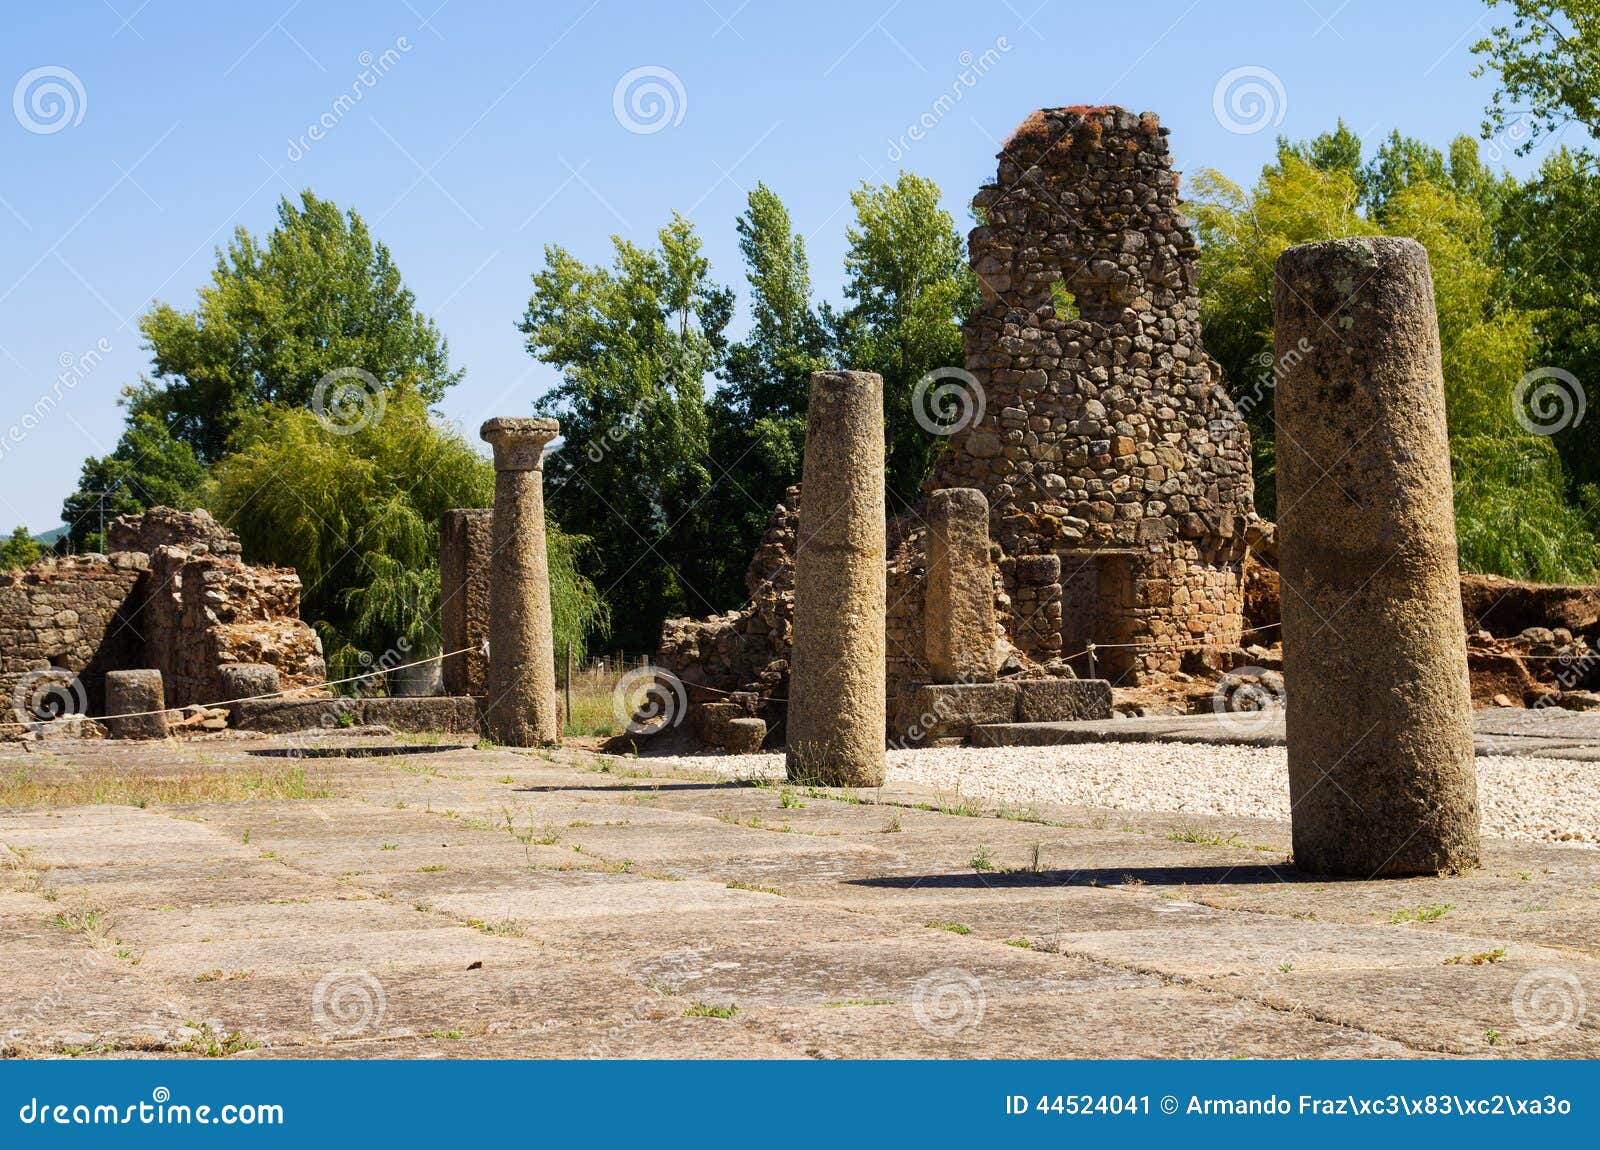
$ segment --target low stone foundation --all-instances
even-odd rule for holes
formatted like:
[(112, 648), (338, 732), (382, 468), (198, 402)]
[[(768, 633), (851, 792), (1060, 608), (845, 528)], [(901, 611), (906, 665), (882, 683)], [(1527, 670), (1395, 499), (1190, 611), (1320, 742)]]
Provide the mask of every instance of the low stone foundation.
[(60, 676), (61, 685), (50, 692), (58, 713), (105, 714), (105, 676), (110, 671), (154, 669), (162, 673), (166, 704), (178, 707), (224, 699), (220, 668), (228, 663), (263, 663), (277, 667), (286, 688), (319, 689), (326, 678), (320, 639), (299, 617), (300, 580), (293, 570), (246, 565), (240, 558), (238, 539), (204, 511), (184, 512), (158, 506), (138, 515), (120, 517), (106, 528), (113, 554), (44, 559), (22, 571), (0, 575), (0, 707), (8, 720), (18, 708), (13, 696), (29, 697), (40, 675)]
[(418, 733), (434, 732), (477, 737), (479, 730), (478, 700), (472, 697), (448, 696), (441, 697), (277, 699), (242, 702), (233, 706), (233, 727), (273, 734), (381, 725), (395, 731)]
[(980, 725), (1018, 722), (1054, 722), (1108, 719), (1112, 716), (1112, 695), (1109, 681), (1097, 679), (1020, 679), (992, 683), (918, 684), (905, 691), (901, 710), (894, 723), (900, 745), (911, 747), (950, 740), (965, 741)]

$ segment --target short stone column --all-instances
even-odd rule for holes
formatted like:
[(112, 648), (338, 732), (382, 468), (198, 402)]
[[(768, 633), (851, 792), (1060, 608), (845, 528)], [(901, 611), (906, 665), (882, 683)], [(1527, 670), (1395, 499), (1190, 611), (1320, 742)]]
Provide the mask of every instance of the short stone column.
[(440, 620), (443, 689), (448, 696), (483, 695), (486, 688), (488, 657), (484, 649), (489, 636), (491, 585), (491, 557), (493, 553), (493, 512), (489, 509), (454, 509), (445, 511), (440, 522)]
[(1426, 251), (1413, 240), (1384, 237), (1335, 240), (1289, 248), (1276, 263), (1275, 335), (1280, 377), (1276, 395), (1278, 524), (1294, 864), (1309, 872), (1360, 877), (1446, 873), (1475, 866), (1478, 858), (1479, 815), (1444, 393), (1433, 288)]
[(105, 676), (106, 717), (103, 724), (112, 738), (140, 739), (159, 739), (168, 737), (169, 730), (161, 671), (152, 669), (108, 671)]
[(993, 581), (988, 534), (989, 503), (982, 491), (971, 488), (933, 490), (927, 501), (925, 624), (925, 651), (931, 681), (943, 684), (993, 682), (996, 670), (996, 636)]
[(544, 446), (560, 432), (557, 420), (541, 418), (494, 418), (481, 425), (480, 436), (493, 445), (496, 480), (492, 527), (493, 548), (489, 622), (489, 660), (483, 714), (485, 733), (491, 739), (508, 747), (557, 743), (559, 732), (548, 563), (542, 487)]
[(840, 786), (878, 786), (883, 782), (887, 731), (885, 642), (886, 570), (883, 385), (879, 374), (836, 371), (812, 373), (795, 557), (793, 633), (787, 721), (787, 773), (790, 780)]

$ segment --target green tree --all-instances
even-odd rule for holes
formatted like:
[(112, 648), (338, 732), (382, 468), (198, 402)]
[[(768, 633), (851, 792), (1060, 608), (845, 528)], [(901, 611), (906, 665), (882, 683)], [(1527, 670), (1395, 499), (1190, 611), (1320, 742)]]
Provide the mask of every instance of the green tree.
[(1544, 580), (1589, 576), (1596, 562), (1595, 539), (1568, 498), (1560, 462), (1548, 441), (1530, 433), (1519, 424), (1511, 397), (1530, 360), (1535, 342), (1535, 315), (1513, 305), (1508, 277), (1499, 262), (1490, 213), (1515, 185), (1485, 172), (1470, 141), (1456, 141), (1448, 157), (1413, 140), (1391, 135), (1374, 163), (1363, 166), (1373, 212), (1360, 214), (1362, 180), (1348, 162), (1321, 168), (1305, 157), (1318, 151), (1311, 145), (1287, 146), (1249, 194), (1214, 173), (1202, 173), (1194, 212), (1202, 245), (1200, 286), (1207, 347), (1223, 365), (1225, 383), (1250, 420), (1255, 440), (1258, 507), (1275, 514), (1271, 396), (1276, 377), (1271, 334), (1272, 269), (1279, 254), (1291, 245), (1348, 235), (1381, 233), (1415, 238), (1428, 249), (1433, 272), (1457, 492), (1458, 534), (1463, 565), (1469, 569)]
[(14, 570), (27, 567), (45, 554), (47, 548), (33, 540), (26, 526), (17, 526), (10, 535), (0, 546), (0, 570)]
[(1290, 245), (1331, 237), (1369, 234), (1376, 230), (1357, 211), (1361, 193), (1361, 165), (1344, 162), (1324, 168), (1306, 157), (1308, 145), (1284, 146), (1276, 163), (1265, 167), (1254, 189), (1247, 191), (1214, 171), (1202, 168), (1195, 180), (1197, 198), (1190, 206), (1201, 247), (1199, 290), (1206, 350), (1222, 365), (1224, 382), (1250, 425), (1257, 508), (1263, 516), (1275, 517), (1275, 433), (1271, 397), (1276, 383), (1272, 304), (1273, 269), (1279, 255)]
[(78, 486), (63, 502), (62, 516), (67, 525), (74, 550), (102, 550), (105, 542), (99, 535), (102, 518), (107, 524), (118, 515), (136, 513), (152, 506), (163, 505), (186, 509), (194, 506), (193, 493), (205, 474), (189, 443), (169, 433), (166, 424), (148, 411), (131, 414), (114, 450), (106, 456), (88, 458), (83, 465)]
[[(449, 508), (489, 506), (493, 497), (493, 469), (458, 432), (436, 424), (421, 397), (402, 388), (390, 398), (382, 418), (344, 435), (330, 429), (303, 407), (267, 406), (247, 415), (238, 430), (240, 449), (218, 461), (203, 491), (204, 503), (239, 534), (247, 557), (295, 568), (303, 582), (302, 615), (322, 633), (332, 679), (370, 670), (375, 661), (407, 662), (394, 653), (421, 657), (438, 650), (438, 527), (442, 513)], [(604, 609), (593, 589), (574, 569), (581, 542), (555, 530), (550, 535), (552, 598), (558, 644), (573, 641), (578, 652), (604, 624)]]
[(1563, 148), (1546, 158), (1536, 175), (1516, 189), (1499, 218), (1497, 244), (1504, 254), (1514, 302), (1536, 316), (1537, 363), (1570, 372), (1582, 390), (1571, 395), (1574, 416), (1581, 397), (1585, 419), (1570, 421), (1552, 437), (1575, 483), (1590, 487), (1600, 485), (1600, 439), (1593, 421), (1600, 416), (1600, 217), (1594, 209), (1600, 202), (1600, 176), (1589, 157)]
[(724, 528), (724, 538), (713, 547), (724, 563), (709, 581), (707, 596), (720, 607), (735, 607), (747, 596), (743, 581), (747, 562), (787, 486), (798, 482), (803, 451), (810, 372), (830, 367), (826, 330), (811, 302), (811, 284), (803, 237), (795, 234), (788, 212), (777, 195), (762, 183), (749, 193), (746, 210), (735, 223), (750, 289), (751, 330), (745, 339), (730, 345), (722, 373), (724, 384), (711, 397), (709, 409), (710, 456), (716, 477), (706, 502), (709, 524)]
[(1492, 98), (1481, 130), (1486, 138), (1498, 135), (1517, 143), (1516, 152), (1527, 155), (1543, 138), (1575, 123), (1586, 129), (1591, 137), (1600, 137), (1600, 0), (1489, 0), (1491, 8), (1503, 5), (1512, 11), (1511, 22), (1496, 26), (1471, 49), (1483, 59), (1474, 74), (1497, 73), (1500, 83)]
[(718, 477), (710, 460), (704, 380), (722, 361), (733, 293), (715, 284), (692, 225), (676, 213), (648, 250), (614, 236), (612, 265), (586, 265), (560, 246), (546, 247), (544, 268), (533, 275), (533, 291), (520, 326), (530, 355), (562, 370), (561, 382), (540, 401), (540, 409), (561, 419), (564, 439), (547, 463), (547, 495), (553, 514), (566, 529), (592, 539), (592, 576), (606, 601), (615, 605), (613, 638), (628, 651), (654, 650), (665, 617), (718, 610), (706, 590), (715, 581), (718, 559), (709, 546), (704, 499)]
[(979, 289), (966, 261), (963, 241), (950, 214), (940, 207), (941, 191), (933, 181), (902, 171), (895, 183), (871, 187), (865, 184), (850, 194), (857, 218), (847, 232), (846, 295), (854, 305), (832, 321), (841, 365), (854, 369), (876, 371), (884, 377), (888, 486), (891, 514), (914, 502), (943, 439), (920, 426), (913, 410), (913, 392), (919, 380), (931, 370), (964, 364), (960, 325), (977, 301)]
[(262, 242), (240, 227), (225, 253), (219, 250), (211, 283), (201, 288), (196, 309), (185, 312), (160, 302), (141, 318), (141, 328), (152, 353), (155, 376), (130, 392), (133, 414), (154, 414), (206, 464), (219, 460), (235, 443), (235, 434), (256, 406), (265, 403), (304, 407), (314, 399), (318, 383), (332, 371), (358, 369), (387, 389), (403, 383), (428, 404), (434, 404), (463, 374), (449, 369), (448, 344), (431, 319), (418, 310), (386, 246), (374, 240), (356, 211), (346, 213), (307, 190), (298, 207), (281, 199), (276, 228)]

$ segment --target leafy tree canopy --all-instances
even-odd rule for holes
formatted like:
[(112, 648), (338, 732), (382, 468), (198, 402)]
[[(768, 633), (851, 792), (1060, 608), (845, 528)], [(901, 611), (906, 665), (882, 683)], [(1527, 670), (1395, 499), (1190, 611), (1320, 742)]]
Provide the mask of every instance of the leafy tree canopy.
[(0, 545), (0, 571), (8, 571), (27, 567), (44, 555), (47, 549), (44, 545), (34, 542), (26, 526), (17, 526), (12, 532)]
[(546, 494), (554, 514), (567, 529), (594, 539), (595, 579), (607, 601), (627, 605), (616, 621), (616, 640), (631, 651), (652, 649), (668, 614), (707, 613), (720, 608), (707, 594), (711, 550), (705, 546), (704, 521), (695, 511), (721, 473), (709, 454), (704, 381), (727, 353), (724, 331), (732, 312), (733, 292), (714, 283), (693, 226), (676, 213), (650, 249), (614, 237), (611, 265), (587, 265), (560, 246), (548, 246), (520, 327), (531, 355), (562, 370), (561, 382), (540, 401), (540, 408), (562, 420), (563, 442), (547, 463)]
[(197, 307), (187, 312), (159, 302), (141, 318), (141, 328), (152, 354), (155, 377), (129, 393), (133, 412), (156, 415), (207, 464), (220, 459), (235, 443), (236, 433), (257, 405), (305, 406), (312, 401), (319, 380), (336, 370), (360, 369), (388, 388), (405, 384), (428, 405), (434, 404), (463, 374), (449, 368), (447, 342), (429, 317), (417, 310), (386, 245), (374, 241), (361, 217), (307, 191), (298, 207), (284, 199), (278, 206), (278, 224), (263, 242), (240, 227), (225, 253), (219, 251), (211, 282), (200, 289)]
[(1497, 25), (1471, 48), (1482, 60), (1474, 75), (1497, 72), (1501, 83), (1491, 100), (1483, 126), (1483, 136), (1507, 139), (1519, 154), (1528, 154), (1544, 138), (1575, 122), (1593, 137), (1600, 137), (1600, 0), (1488, 0), (1491, 7), (1509, 9), (1509, 22)]
[[(434, 422), (420, 396), (402, 388), (391, 398), (381, 419), (345, 435), (332, 431), (303, 407), (267, 406), (249, 414), (239, 429), (240, 448), (217, 463), (203, 490), (203, 502), (238, 533), (251, 560), (295, 567), (303, 582), (302, 615), (322, 632), (332, 678), (367, 671), (402, 639), (417, 657), (438, 650), (438, 524), (445, 509), (490, 506), (493, 496), (492, 466), (458, 433)], [(581, 654), (586, 639), (604, 626), (604, 609), (594, 591), (576, 572), (576, 553), (583, 541), (551, 532), (551, 573), (558, 645), (570, 640)]]

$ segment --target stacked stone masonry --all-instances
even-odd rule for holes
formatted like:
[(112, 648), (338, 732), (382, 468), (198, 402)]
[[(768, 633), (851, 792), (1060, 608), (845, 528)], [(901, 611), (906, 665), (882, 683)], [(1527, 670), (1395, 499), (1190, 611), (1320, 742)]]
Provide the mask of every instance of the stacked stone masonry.
[(1110, 107), (1047, 109), (1030, 116), (1002, 150), (996, 180), (973, 199), (984, 223), (970, 234), (968, 250), (983, 296), (965, 328), (966, 366), (984, 392), (984, 416), (956, 432), (928, 487), (979, 487), (991, 499), (993, 535), (1011, 557), (1060, 556), (1063, 654), (1074, 656), (1090, 643), (1141, 645), (1102, 652), (1100, 670), (1115, 679), (1178, 670), (1183, 645), (1234, 646), (1243, 631), (1242, 566), (1253, 505), (1248, 431), (1220, 386), (1219, 370), (1201, 345), (1194, 238), (1180, 208), (1165, 130), (1154, 116)]
[(7, 703), (31, 674), (54, 667), (78, 682), (79, 701), (91, 715), (105, 713), (105, 675), (111, 671), (151, 668), (162, 672), (166, 705), (175, 707), (215, 701), (225, 696), (221, 667), (235, 662), (275, 666), (286, 689), (319, 689), (326, 678), (320, 639), (299, 617), (300, 580), (292, 570), (245, 565), (237, 538), (204, 512), (154, 508), (140, 515), (118, 517), (106, 530), (113, 554), (44, 559), (23, 571), (0, 575), (0, 702)]
[[(1083, 651), (1096, 644), (1095, 672), (1123, 684), (1180, 670), (1186, 648), (1236, 648), (1245, 632), (1243, 568), (1255, 520), (1248, 433), (1201, 342), (1194, 237), (1182, 215), (1165, 130), (1154, 116), (1107, 107), (1044, 109), (1027, 119), (1000, 153), (997, 175), (973, 200), (984, 222), (969, 237), (969, 255), (983, 294), (964, 331), (965, 367), (982, 390), (981, 417), (952, 434), (923, 490), (975, 488), (989, 501), (999, 675), (1064, 678), (1090, 669)], [(794, 511), (799, 494), (792, 488), (750, 566), (751, 603), (741, 611), (705, 620), (668, 620), (656, 661), (687, 684), (691, 703), (718, 701), (733, 691), (751, 713), (782, 722), (792, 604)], [(889, 523), (886, 667), (890, 715), (915, 710), (912, 693), (932, 678), (925, 654), (926, 503)]]

